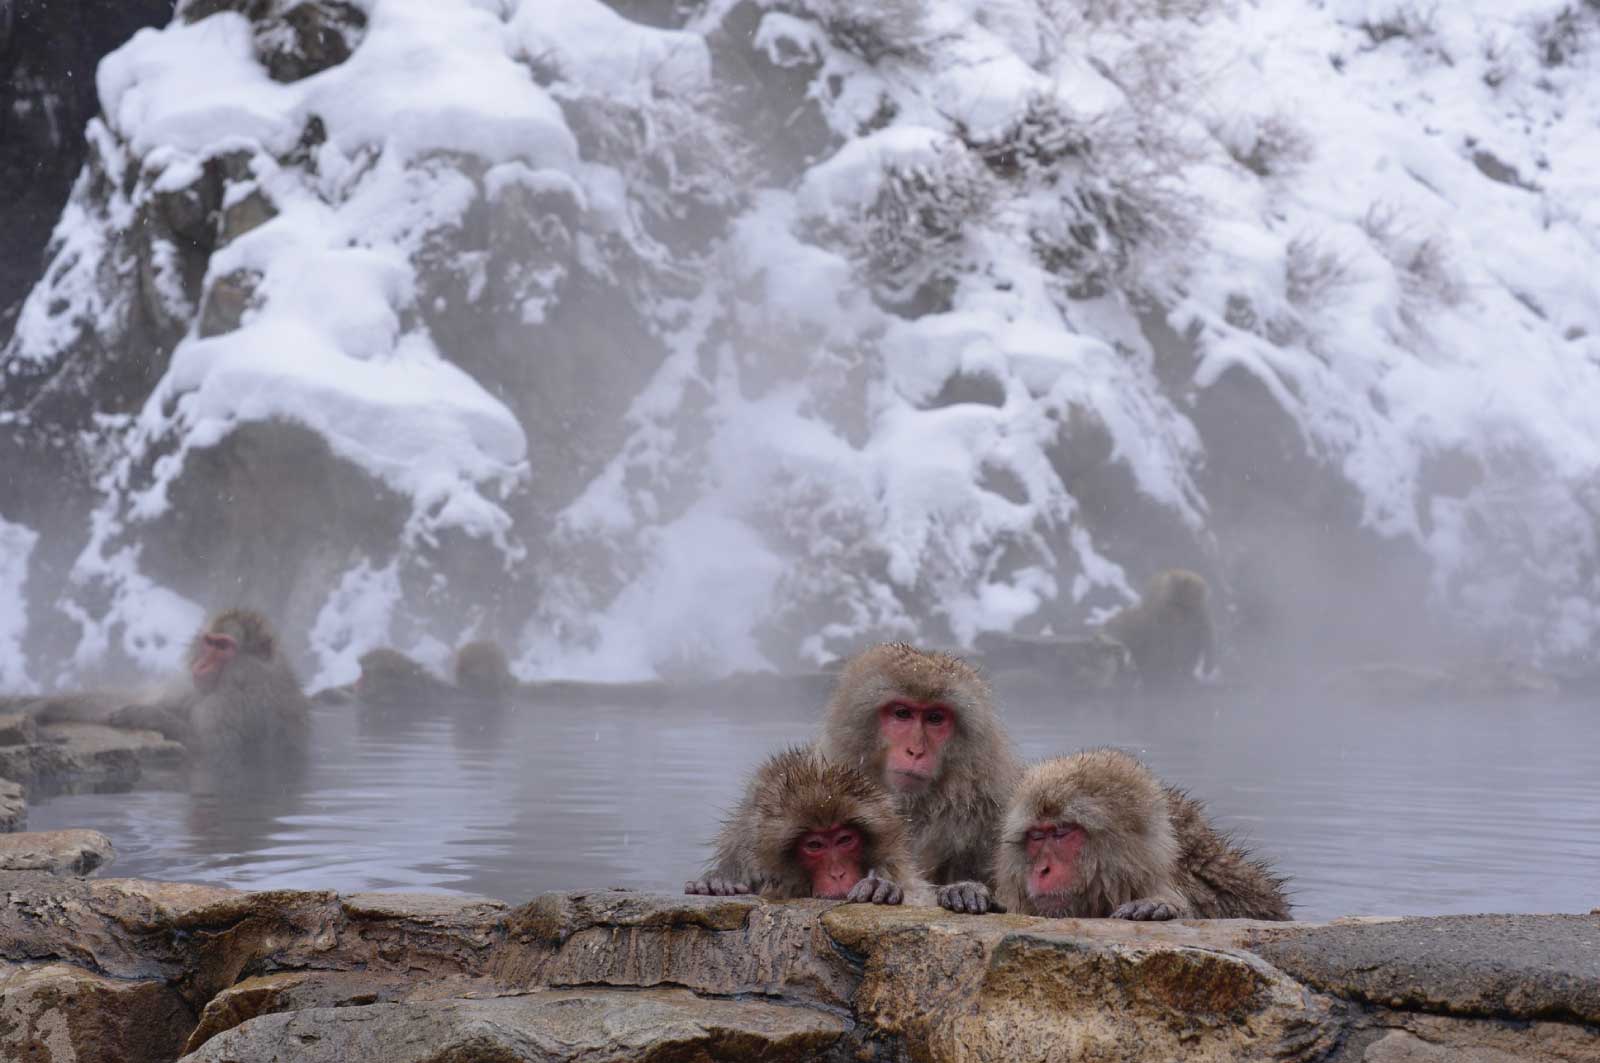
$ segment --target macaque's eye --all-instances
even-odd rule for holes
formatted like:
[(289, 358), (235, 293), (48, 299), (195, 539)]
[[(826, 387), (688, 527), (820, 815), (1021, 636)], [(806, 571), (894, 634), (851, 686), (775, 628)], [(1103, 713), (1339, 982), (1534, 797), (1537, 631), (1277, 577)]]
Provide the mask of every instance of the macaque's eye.
[(926, 713), (924, 717), (925, 723), (931, 726), (936, 726), (942, 724), (946, 718), (944, 712), (937, 710), (931, 710)]
[(825, 843), (820, 839), (812, 838), (806, 840), (803, 844), (803, 848), (808, 852), (817, 853), (821, 852), (826, 848)]
[(911, 720), (914, 715), (913, 711), (904, 705), (894, 707), (893, 713), (896, 720), (906, 721)]
[(837, 836), (835, 844), (839, 848), (854, 848), (858, 842), (857, 836), (853, 833), (846, 832)]
[(203, 639), (204, 643), (209, 647), (216, 650), (231, 650), (235, 645), (234, 640), (229, 636), (217, 634), (207, 634)]
[(1062, 838), (1067, 836), (1073, 831), (1073, 824), (1058, 824), (1053, 829), (1051, 833), (1054, 838)]
[(1040, 829), (1031, 829), (1026, 832), (1025, 837), (1027, 841), (1034, 842), (1038, 842), (1044, 840), (1047, 835), (1047, 831)]

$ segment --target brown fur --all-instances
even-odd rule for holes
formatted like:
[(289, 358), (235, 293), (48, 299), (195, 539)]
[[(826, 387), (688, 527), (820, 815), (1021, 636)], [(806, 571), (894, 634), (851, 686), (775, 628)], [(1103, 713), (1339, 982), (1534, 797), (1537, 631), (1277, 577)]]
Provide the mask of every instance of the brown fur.
[(827, 762), (811, 747), (792, 747), (770, 757), (752, 774), (741, 802), (726, 819), (717, 839), (715, 855), (705, 875), (740, 883), (770, 900), (812, 897), (812, 881), (794, 853), (800, 837), (808, 832), (845, 824), (859, 830), (863, 841), (863, 869), (904, 889), (907, 904), (932, 905), (932, 893), (911, 855), (905, 827), (889, 794), (863, 775), (843, 765)]
[(1180, 685), (1193, 680), (1197, 666), (1205, 670), (1213, 664), (1213, 628), (1207, 605), (1208, 587), (1202, 576), (1188, 570), (1169, 569), (1156, 573), (1149, 581), (1138, 604), (1124, 609), (1104, 623), (1103, 632), (1128, 648), (1142, 682), (1154, 686)]
[(878, 709), (898, 696), (925, 703), (942, 702), (955, 712), (955, 732), (942, 750), (938, 771), (930, 785), (920, 793), (894, 794), (896, 804), (911, 826), (911, 844), (920, 864), (936, 884), (976, 881), (992, 885), (992, 849), (1006, 801), (1020, 771), (1010, 741), (996, 714), (987, 684), (969, 664), (949, 654), (925, 652), (904, 644), (881, 644), (862, 652), (846, 665), (826, 713), (819, 748), (829, 760), (852, 766), (884, 786), (886, 751), (879, 728)]
[[(1028, 769), (1008, 808), (996, 859), (999, 899), (1014, 913), (1106, 918), (1125, 903), (1157, 900), (1171, 905), (1178, 917), (1286, 920), (1290, 918), (1283, 878), (1211, 826), (1203, 807), (1180, 790), (1162, 785), (1138, 760), (1114, 749), (1097, 749), (1043, 762)], [(1026, 849), (1025, 832), (1037, 822), (1076, 822), (1088, 836), (1078, 855), (1076, 885), (1059, 910), (1043, 911), (1026, 893), (1030, 862)]]
[[(144, 691), (70, 693), (42, 697), (31, 708), (40, 722), (89, 721), (125, 728), (155, 730), (207, 756), (254, 757), (284, 750), (302, 751), (309, 742), (309, 704), (286, 660), (282, 656), (270, 624), (258, 612), (230, 608), (205, 623), (195, 635), (186, 654), (186, 675)], [(212, 688), (202, 693), (187, 673), (206, 652), (204, 637), (212, 632), (233, 637), (238, 649)]]
[(188, 713), (193, 744), (203, 752), (251, 758), (273, 751), (303, 752), (309, 744), (309, 704), (292, 670), (281, 653), (270, 625), (258, 612), (234, 608), (217, 615), (196, 635), (188, 655), (191, 666), (204, 653), (203, 637), (210, 632), (234, 637), (239, 651), (225, 667), (213, 689), (197, 696)]
[(504, 698), (515, 690), (518, 685), (510, 670), (506, 655), (499, 645), (491, 641), (481, 640), (465, 644), (457, 652), (455, 663), (455, 680), (458, 687), (465, 693), (487, 700)]
[(430, 707), (453, 697), (455, 692), (450, 685), (430, 672), (420, 663), (393, 648), (378, 648), (363, 654), (359, 661), (361, 675), (355, 690), (358, 697), (367, 704), (384, 707), (401, 706)]

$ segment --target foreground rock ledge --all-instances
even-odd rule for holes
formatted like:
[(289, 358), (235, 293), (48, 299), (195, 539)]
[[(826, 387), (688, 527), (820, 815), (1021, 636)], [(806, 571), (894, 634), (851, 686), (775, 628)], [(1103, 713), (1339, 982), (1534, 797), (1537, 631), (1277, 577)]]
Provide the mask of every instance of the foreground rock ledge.
[(315, 1060), (453, 1063), (457, 1061), (656, 1060), (1219, 1060), (1500, 1061), (1516, 1059), (1600, 1062), (1600, 917), (1589, 915), (1343, 921), (1321, 926), (1226, 921), (1155, 924), (952, 915), (930, 910), (602, 892), (545, 895), (519, 908), (479, 898), (288, 891), (258, 893), (134, 880), (60, 878), (34, 872), (0, 872), (0, 1058), (58, 1063)]

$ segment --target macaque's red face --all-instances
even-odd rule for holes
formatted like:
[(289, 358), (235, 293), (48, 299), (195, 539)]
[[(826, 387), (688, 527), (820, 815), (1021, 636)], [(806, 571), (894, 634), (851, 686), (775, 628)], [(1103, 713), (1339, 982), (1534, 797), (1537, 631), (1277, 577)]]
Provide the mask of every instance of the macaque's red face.
[(228, 635), (210, 631), (202, 637), (202, 651), (192, 665), (191, 671), (192, 679), (197, 689), (203, 692), (211, 690), (220, 682), (223, 672), (238, 650), (237, 640)]
[(862, 866), (863, 848), (860, 832), (852, 827), (837, 825), (824, 830), (808, 832), (798, 840), (796, 852), (802, 865), (812, 878), (812, 897), (830, 899), (843, 899), (856, 883), (866, 876)]
[(884, 783), (891, 789), (902, 792), (916, 792), (924, 789), (937, 777), (942, 748), (955, 732), (955, 714), (947, 706), (940, 704), (923, 704), (897, 699), (879, 708), (880, 733), (887, 749)]
[(1030, 861), (1027, 888), (1028, 897), (1035, 900), (1068, 893), (1077, 881), (1076, 862), (1086, 839), (1085, 831), (1076, 823), (1039, 822), (1030, 827), (1025, 835), (1025, 848)]

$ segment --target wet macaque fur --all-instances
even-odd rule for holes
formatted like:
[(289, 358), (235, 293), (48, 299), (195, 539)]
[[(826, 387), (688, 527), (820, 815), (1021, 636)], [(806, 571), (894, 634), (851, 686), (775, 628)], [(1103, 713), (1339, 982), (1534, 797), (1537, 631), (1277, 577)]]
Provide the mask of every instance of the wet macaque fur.
[(1184, 918), (1249, 918), (1280, 921), (1291, 918), (1283, 878), (1211, 826), (1203, 807), (1180, 790), (1163, 785), (1133, 757), (1115, 750), (1097, 749), (1039, 763), (1026, 772), (1008, 808), (996, 860), (999, 898), (1012, 912), (1053, 917), (1106, 917), (1141, 920)]
[(1101, 630), (1128, 649), (1142, 684), (1158, 688), (1186, 684), (1194, 679), (1196, 668), (1209, 669), (1214, 663), (1213, 628), (1207, 604), (1209, 593), (1205, 579), (1196, 573), (1180, 569), (1160, 571), (1149, 580), (1138, 604), (1125, 608), (1105, 622)]
[(906, 828), (890, 795), (869, 778), (845, 766), (826, 762), (811, 748), (795, 747), (772, 756), (753, 773), (740, 804), (726, 818), (716, 841), (715, 856), (702, 877), (685, 884), (685, 893), (727, 896), (754, 893), (769, 899), (823, 898), (884, 904), (933, 905), (934, 893), (919, 871), (907, 843)]
[(463, 645), (457, 652), (455, 662), (455, 679), (457, 687), (464, 693), (485, 700), (500, 700), (514, 693), (519, 685), (510, 670), (506, 654), (497, 643), (485, 640), (477, 640)]
[(830, 761), (851, 766), (888, 789), (909, 826), (912, 852), (937, 889), (938, 903), (953, 910), (979, 913), (994, 909), (992, 859), (1006, 801), (1020, 772), (1011, 742), (997, 716), (987, 684), (969, 664), (949, 654), (922, 651), (903, 644), (882, 644), (862, 652), (845, 666), (825, 715), (819, 749)]
[(455, 697), (455, 690), (450, 684), (436, 676), (420, 663), (397, 650), (382, 648), (366, 652), (358, 661), (362, 673), (351, 689), (363, 703), (379, 707), (432, 707)]

